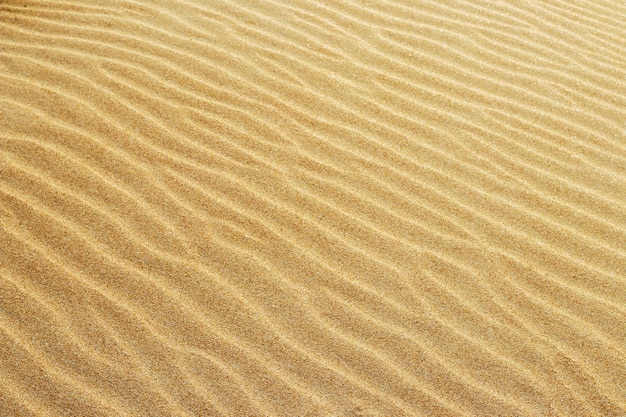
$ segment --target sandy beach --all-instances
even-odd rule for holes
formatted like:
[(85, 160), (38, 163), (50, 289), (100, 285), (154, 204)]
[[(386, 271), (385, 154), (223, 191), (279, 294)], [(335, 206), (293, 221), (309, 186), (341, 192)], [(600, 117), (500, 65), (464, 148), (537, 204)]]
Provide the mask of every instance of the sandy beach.
[(0, 0), (0, 416), (360, 417), (501, 416), (626, 417), (626, 3), (619, 0), (58, 0)]

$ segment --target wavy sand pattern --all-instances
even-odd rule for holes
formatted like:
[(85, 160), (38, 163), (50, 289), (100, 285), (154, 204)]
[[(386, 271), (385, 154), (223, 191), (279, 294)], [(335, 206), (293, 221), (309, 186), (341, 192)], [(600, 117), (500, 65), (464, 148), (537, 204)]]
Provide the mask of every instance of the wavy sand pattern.
[(0, 0), (0, 416), (626, 416), (626, 4), (617, 0), (397, 0), (89, 0)]

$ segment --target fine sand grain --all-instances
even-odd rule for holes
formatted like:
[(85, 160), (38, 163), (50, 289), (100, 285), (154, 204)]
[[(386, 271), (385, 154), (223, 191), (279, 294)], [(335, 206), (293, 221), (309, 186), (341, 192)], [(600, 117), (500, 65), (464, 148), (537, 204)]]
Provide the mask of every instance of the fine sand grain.
[(0, 416), (204, 416), (391, 417), (414, 416), (626, 416), (626, 2), (611, 0), (0, 0)]

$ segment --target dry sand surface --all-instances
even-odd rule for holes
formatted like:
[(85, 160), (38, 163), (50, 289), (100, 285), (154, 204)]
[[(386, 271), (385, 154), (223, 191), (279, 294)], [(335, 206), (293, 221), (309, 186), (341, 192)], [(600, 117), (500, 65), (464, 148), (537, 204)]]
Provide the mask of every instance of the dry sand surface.
[(0, 0), (0, 417), (8, 416), (286, 416), (303, 417), (501, 416), (626, 416), (626, 2), (617, 0)]

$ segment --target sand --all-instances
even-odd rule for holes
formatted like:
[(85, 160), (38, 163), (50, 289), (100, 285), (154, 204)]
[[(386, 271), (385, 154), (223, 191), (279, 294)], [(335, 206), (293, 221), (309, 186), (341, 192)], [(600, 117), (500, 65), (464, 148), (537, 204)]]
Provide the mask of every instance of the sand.
[(0, 0), (0, 416), (292, 416), (307, 417), (470, 416), (626, 416), (626, 4), (619, 0), (88, 0)]

